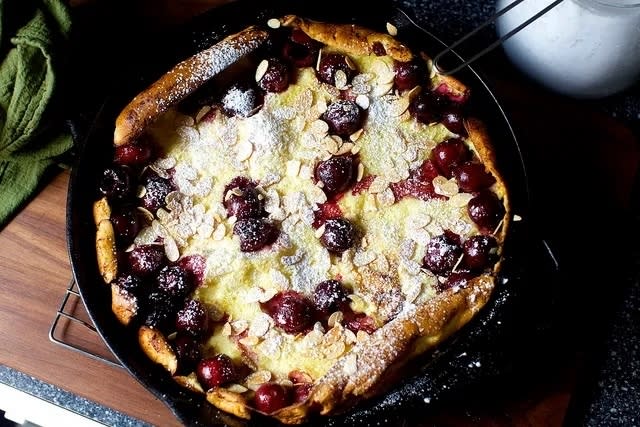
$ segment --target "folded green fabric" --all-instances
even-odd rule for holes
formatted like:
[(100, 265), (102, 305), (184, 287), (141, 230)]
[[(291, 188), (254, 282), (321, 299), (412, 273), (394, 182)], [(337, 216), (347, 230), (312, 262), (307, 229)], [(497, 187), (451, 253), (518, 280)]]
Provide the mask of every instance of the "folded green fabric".
[(69, 12), (61, 0), (0, 0), (0, 93), (0, 227), (4, 226), (16, 211), (34, 194), (47, 170), (58, 162), (56, 158), (71, 148), (72, 140), (52, 114), (54, 96), (59, 85), (58, 66), (64, 57), (71, 24)]

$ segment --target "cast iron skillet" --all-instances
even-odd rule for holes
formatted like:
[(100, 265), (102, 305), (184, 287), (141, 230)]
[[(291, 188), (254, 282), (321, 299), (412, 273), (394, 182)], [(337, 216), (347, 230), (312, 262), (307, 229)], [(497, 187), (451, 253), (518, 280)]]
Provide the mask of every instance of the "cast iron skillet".
[[(331, 5), (285, 0), (267, 7), (258, 0), (233, 2), (199, 17), (168, 39), (160, 57), (146, 58), (141, 52), (141, 65), (128, 67), (136, 70), (136, 77), (125, 76), (99, 111), (86, 137), (78, 142), (80, 153), (69, 184), (67, 208), (67, 226), (68, 248), (74, 276), (88, 312), (102, 338), (124, 367), (151, 392), (166, 403), (180, 420), (188, 425), (216, 426), (221, 425), (244, 425), (243, 421), (219, 412), (198, 395), (192, 394), (176, 384), (162, 368), (149, 362), (137, 345), (136, 331), (121, 325), (110, 312), (110, 288), (102, 282), (95, 260), (95, 228), (92, 217), (92, 204), (98, 197), (97, 190), (100, 173), (110, 163), (114, 120), (121, 108), (137, 93), (180, 60), (210, 45), (228, 34), (255, 23), (264, 24), (268, 18), (292, 13), (311, 18), (336, 22), (354, 22), (384, 32), (386, 21), (393, 22), (399, 30), (399, 38), (413, 48), (417, 47), (433, 55), (445, 46), (438, 39), (413, 24), (404, 13), (390, 6), (376, 5), (376, 18), (366, 13), (368, 7), (358, 2)], [(549, 260), (540, 240), (533, 239), (529, 214), (529, 193), (522, 154), (510, 125), (499, 103), (477, 73), (470, 69), (457, 76), (472, 88), (471, 110), (486, 123), (497, 154), (498, 165), (509, 187), (513, 209), (524, 220), (513, 223), (505, 245), (506, 258), (499, 283), (493, 297), (482, 312), (452, 338), (416, 363), (415, 374), (397, 385), (387, 394), (367, 401), (345, 414), (309, 421), (315, 425), (370, 425), (376, 423), (406, 422), (435, 405), (510, 369), (512, 356), (509, 343), (536, 325), (521, 315), (536, 293), (531, 285), (551, 272)], [(265, 425), (266, 420), (258, 419), (247, 424)]]

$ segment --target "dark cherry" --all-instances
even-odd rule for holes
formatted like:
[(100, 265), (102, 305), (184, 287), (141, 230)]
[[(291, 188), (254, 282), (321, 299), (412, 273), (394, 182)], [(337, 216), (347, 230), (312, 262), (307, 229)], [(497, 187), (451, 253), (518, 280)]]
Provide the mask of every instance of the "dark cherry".
[(333, 219), (325, 221), (325, 229), (320, 238), (321, 244), (330, 251), (336, 253), (340, 253), (352, 247), (355, 242), (355, 230), (352, 224), (347, 220), (343, 218)]
[(275, 242), (279, 234), (279, 230), (273, 225), (261, 219), (255, 218), (250, 218), (246, 219), (242, 219), (236, 222), (233, 230), (234, 234), (238, 235), (240, 239), (240, 248), (242, 252), (255, 252)]
[(258, 411), (269, 414), (274, 412), (291, 404), (292, 402), (292, 397), (289, 389), (275, 382), (270, 382), (262, 384), (256, 391), (254, 398), (254, 406)]
[(430, 92), (421, 92), (412, 100), (409, 106), (410, 114), (420, 122), (427, 124), (439, 121), (441, 117), (441, 111), (442, 107), (440, 103), (440, 98)]
[(284, 291), (276, 294), (273, 298), (266, 302), (261, 304), (261, 308), (274, 320), (275, 324), (286, 332), (292, 334), (300, 333), (308, 329), (312, 326), (314, 318), (314, 312), (312, 303), (303, 295), (295, 291)]
[(140, 225), (137, 212), (129, 208), (125, 208), (121, 209), (117, 209), (112, 212), (110, 219), (113, 226), (117, 241), (120, 246), (124, 246), (130, 244), (138, 233), (140, 229)]
[(225, 194), (225, 198), (224, 205), (227, 211), (228, 216), (234, 216), (239, 219), (258, 218), (264, 215), (264, 203), (258, 196), (257, 190), (252, 186), (247, 186), (243, 188), (236, 187), (242, 195), (230, 194), (232, 195)]
[(441, 291), (457, 287), (458, 288), (463, 288), (467, 286), (468, 281), (475, 277), (471, 272), (467, 271), (457, 271), (451, 273), (447, 278), (444, 283), (438, 282), (438, 290)]
[(176, 318), (176, 331), (181, 332), (194, 337), (201, 337), (205, 335), (208, 329), (209, 323), (209, 319), (207, 311), (203, 303), (197, 300), (191, 299), (187, 301), (182, 309), (178, 311)]
[(176, 298), (182, 298), (188, 294), (193, 288), (193, 279), (189, 273), (178, 265), (170, 265), (162, 268), (159, 272), (156, 278), (156, 283), (159, 290), (168, 294)]
[(131, 271), (135, 274), (141, 277), (147, 277), (159, 270), (165, 262), (165, 254), (163, 246), (157, 245), (142, 245), (136, 247), (130, 252), (128, 254), (128, 261)]
[(485, 170), (484, 165), (474, 162), (465, 162), (454, 169), (453, 173), (461, 190), (467, 192), (476, 192), (489, 187), (495, 183), (495, 178)]
[(455, 265), (462, 253), (462, 247), (451, 238), (445, 234), (442, 234), (431, 239), (427, 245), (426, 249), (426, 253), (423, 259), (424, 266), (435, 274), (442, 275), (448, 275)]
[(479, 194), (469, 201), (467, 208), (470, 217), (479, 227), (493, 231), (504, 214), (504, 206), (494, 193), (488, 191), (484, 191)]
[(364, 118), (364, 114), (360, 107), (353, 101), (347, 100), (339, 100), (329, 105), (322, 117), (327, 123), (331, 134), (347, 137), (360, 129)]
[(306, 401), (310, 394), (313, 385), (310, 383), (303, 383), (299, 384), (294, 384), (293, 393), (293, 403), (300, 403)]
[(230, 357), (224, 354), (218, 354), (212, 357), (203, 359), (198, 363), (196, 370), (196, 375), (201, 386), (206, 390), (236, 381), (237, 377), (237, 371)]
[(377, 330), (377, 327), (373, 318), (369, 316), (364, 313), (356, 313), (350, 310), (346, 310), (344, 313), (344, 318), (343, 323), (345, 327), (355, 333), (359, 331), (363, 331), (371, 334)]
[(420, 84), (422, 80), (426, 75), (426, 71), (420, 62), (413, 60), (415, 61), (403, 62), (396, 61), (394, 65), (395, 76), (394, 81), (395, 86), (399, 91), (409, 90)]
[(344, 191), (349, 187), (353, 180), (354, 176), (354, 161), (352, 156), (337, 156), (324, 161), (319, 162), (315, 170), (315, 178), (323, 183), (323, 189), (328, 196), (334, 195)]
[(133, 274), (129, 273), (119, 273), (115, 280), (115, 284), (119, 287), (128, 291), (132, 293), (136, 293), (140, 291), (143, 286), (143, 282), (141, 278)]
[(221, 99), (222, 107), (225, 113), (230, 116), (237, 116), (245, 118), (250, 116), (258, 112), (263, 103), (263, 96), (260, 90), (256, 87), (238, 84), (234, 84), (229, 88)]
[(143, 178), (142, 185), (147, 189), (142, 199), (142, 206), (154, 213), (158, 210), (157, 209), (166, 205), (166, 197), (170, 192), (175, 190), (175, 187), (172, 182), (168, 179), (163, 178), (154, 173), (149, 173)]
[(442, 175), (448, 178), (451, 178), (455, 167), (470, 158), (471, 152), (461, 139), (450, 139), (437, 144), (431, 152), (430, 158)]
[(172, 343), (178, 360), (178, 368), (180, 373), (188, 374), (194, 370), (201, 358), (202, 354), (199, 342), (192, 336), (178, 334)]
[(341, 309), (348, 303), (347, 292), (343, 285), (338, 280), (327, 280), (317, 284), (313, 292), (314, 304), (318, 311), (326, 315), (330, 314)]
[(148, 294), (145, 304), (145, 309), (144, 324), (150, 326), (163, 330), (165, 330), (172, 326), (172, 322), (180, 303), (172, 296), (164, 292), (159, 291), (155, 291)]
[(476, 235), (466, 240), (463, 245), (463, 251), (464, 255), (463, 260), (464, 264), (471, 269), (476, 270), (482, 270), (495, 262), (495, 255), (497, 247), (497, 242), (493, 236), (483, 235)]
[(293, 30), (289, 39), (283, 44), (283, 57), (292, 62), (298, 68), (313, 66), (319, 51), (320, 44), (312, 39), (300, 29)]
[(178, 265), (190, 274), (194, 281), (195, 285), (199, 285), (203, 283), (206, 267), (206, 260), (203, 256), (199, 255), (189, 255), (184, 257), (183, 257), (178, 261)]
[(351, 69), (347, 63), (346, 57), (343, 55), (335, 53), (328, 53), (330, 54), (325, 54), (321, 57), (318, 69), (316, 72), (318, 79), (323, 82), (331, 85), (335, 85), (335, 73), (340, 70), (346, 74), (348, 83), (355, 76), (356, 70)]
[(120, 166), (114, 166), (104, 170), (100, 182), (99, 189), (101, 193), (111, 200), (120, 200), (126, 198), (131, 194), (132, 186), (128, 168)]
[(146, 164), (151, 158), (153, 154), (153, 151), (150, 144), (147, 139), (140, 139), (132, 143), (117, 146), (114, 155), (114, 160), (117, 164), (132, 166), (140, 166)]
[(264, 75), (258, 82), (259, 87), (268, 92), (273, 92), (277, 93), (285, 91), (289, 85), (290, 77), (289, 70), (286, 64), (279, 59), (275, 58), (270, 58), (268, 61), (269, 65)]
[(463, 121), (463, 116), (461, 112), (453, 110), (442, 112), (441, 119), (441, 123), (450, 131), (456, 134), (461, 135), (468, 135)]
[(384, 46), (381, 42), (374, 42), (372, 46), (372, 49), (373, 53), (377, 56), (384, 56), (387, 54), (386, 50)]

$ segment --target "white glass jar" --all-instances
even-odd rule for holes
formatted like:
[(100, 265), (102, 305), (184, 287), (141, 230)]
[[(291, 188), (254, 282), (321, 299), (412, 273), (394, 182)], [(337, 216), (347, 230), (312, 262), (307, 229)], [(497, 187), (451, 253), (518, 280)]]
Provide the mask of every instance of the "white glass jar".
[[(579, 98), (598, 98), (613, 94), (629, 87), (640, 78), (640, 0), (565, 0), (503, 43), (505, 51), (512, 62), (533, 79), (557, 92)], [(550, 4), (554, 0), (525, 0), (496, 21), (497, 33), (502, 36)], [(513, 0), (497, 0), (496, 9), (499, 10), (513, 2)]]

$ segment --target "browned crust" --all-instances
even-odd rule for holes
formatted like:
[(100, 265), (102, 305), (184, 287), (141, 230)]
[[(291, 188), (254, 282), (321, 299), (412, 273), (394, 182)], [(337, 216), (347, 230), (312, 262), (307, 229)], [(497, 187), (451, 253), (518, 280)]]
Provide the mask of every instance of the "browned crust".
[(107, 219), (103, 219), (97, 224), (96, 237), (96, 250), (97, 262), (100, 273), (106, 283), (111, 283), (115, 278), (117, 274), (117, 257), (115, 239), (115, 233), (111, 221)]
[(206, 397), (207, 401), (222, 410), (232, 414), (240, 418), (247, 419), (251, 419), (251, 413), (248, 405), (244, 397), (237, 393), (221, 388), (214, 388), (206, 392)]
[(209, 48), (198, 53), (178, 64), (133, 99), (123, 110), (117, 118), (114, 135), (114, 145), (121, 145), (129, 143), (139, 136), (149, 124), (153, 122), (157, 117), (190, 94), (211, 78), (255, 49), (267, 39), (268, 35), (266, 31), (253, 27), (249, 27), (241, 32), (231, 35)]
[(138, 308), (138, 302), (136, 297), (129, 292), (112, 283), (111, 285), (112, 297), (112, 310), (117, 319), (124, 325), (128, 325), (133, 318), (137, 314)]
[(469, 140), (481, 161), (489, 172), (495, 177), (496, 181), (492, 189), (502, 199), (505, 209), (505, 213), (501, 227), (496, 234), (496, 238), (501, 242), (503, 241), (510, 223), (510, 217), (511, 209), (507, 187), (503, 178), (497, 168), (495, 154), (489, 138), (489, 135), (483, 122), (475, 118), (467, 118), (464, 123), (469, 136)]
[(378, 33), (366, 28), (355, 25), (325, 23), (308, 20), (292, 15), (288, 15), (282, 19), (283, 25), (298, 28), (305, 32), (308, 36), (330, 47), (339, 49), (346, 53), (357, 55), (370, 55), (374, 54), (374, 45), (381, 43), (389, 57), (402, 62), (410, 61), (413, 57), (412, 52), (405, 46), (391, 36), (387, 34)]
[(153, 328), (145, 326), (141, 326), (138, 331), (138, 340), (141, 347), (144, 352), (150, 360), (161, 365), (173, 375), (177, 369), (177, 358), (166, 338), (161, 332)]
[(193, 372), (187, 376), (181, 376), (177, 375), (173, 377), (176, 382), (182, 386), (194, 392), (199, 393), (206, 393), (198, 381), (196, 376)]

